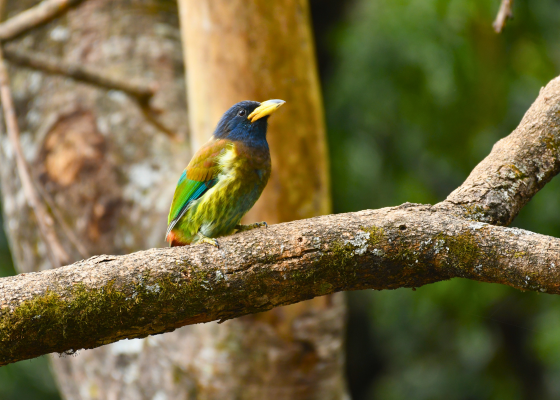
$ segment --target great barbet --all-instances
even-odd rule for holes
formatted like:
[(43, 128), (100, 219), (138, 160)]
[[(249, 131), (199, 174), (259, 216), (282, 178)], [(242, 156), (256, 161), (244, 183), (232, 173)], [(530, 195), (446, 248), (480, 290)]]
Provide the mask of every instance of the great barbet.
[(222, 117), (209, 141), (197, 151), (181, 175), (176, 188), (168, 218), (168, 227), (165, 240), (172, 246), (180, 246), (189, 244), (206, 243), (218, 246), (217, 237), (265, 226), (265, 221), (247, 225), (240, 225), (240, 220), (251, 208), (259, 198), (268, 181), (271, 171), (271, 162), (269, 148), (266, 136), (269, 116), (284, 104), (284, 100), (269, 100), (261, 103), (254, 101), (243, 101), (234, 105)]

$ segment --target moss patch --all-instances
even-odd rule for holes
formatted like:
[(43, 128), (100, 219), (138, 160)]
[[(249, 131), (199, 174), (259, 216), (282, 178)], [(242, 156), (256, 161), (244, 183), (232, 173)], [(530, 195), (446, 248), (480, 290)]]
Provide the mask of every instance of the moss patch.
[(113, 281), (103, 288), (89, 288), (82, 284), (75, 285), (70, 291), (64, 291), (64, 297), (54, 291), (48, 291), (44, 294), (22, 302), (12, 310), (5, 308), (0, 311), (0, 363), (9, 361), (16, 356), (20, 358), (33, 357), (39, 354), (56, 351), (61, 352), (84, 347), (94, 347), (104, 342), (99, 342), (101, 337), (108, 343), (124, 337), (140, 337), (139, 332), (148, 326), (150, 332), (171, 328), (175, 322), (197, 315), (204, 315), (207, 309), (208, 296), (202, 294), (211, 287), (218, 292), (223, 280), (216, 279), (215, 271), (210, 270), (198, 271), (190, 267), (183, 272), (191, 277), (188, 281), (170, 277), (155, 279), (146, 274), (134, 286), (130, 285), (123, 287)]
[(363, 227), (360, 229), (370, 234), (369, 240), (368, 241), (370, 246), (376, 246), (381, 243), (384, 239), (385, 237), (384, 229), (374, 226), (370, 227)]
[(446, 249), (448, 249), (448, 255), (449, 263), (453, 265), (456, 268), (466, 271), (472, 271), (481, 258), (482, 254), (474, 237), (469, 231), (460, 235), (454, 236), (441, 236), (441, 238), (445, 243)]

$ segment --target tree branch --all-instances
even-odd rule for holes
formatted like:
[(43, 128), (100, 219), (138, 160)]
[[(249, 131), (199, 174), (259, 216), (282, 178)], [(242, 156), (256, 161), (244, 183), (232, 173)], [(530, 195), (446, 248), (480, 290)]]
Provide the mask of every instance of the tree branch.
[(0, 24), (0, 41), (6, 41), (14, 39), (27, 32), (37, 27), (47, 23), (64, 13), (69, 9), (78, 5), (85, 0), (46, 0), (33, 7), (15, 16)]
[(78, 349), (96, 347), (125, 338), (133, 338), (170, 331), (184, 325), (233, 318), (340, 291), (364, 289), (390, 289), (419, 286), (456, 277), (503, 284), (522, 289), (560, 294), (560, 276), (556, 270), (560, 265), (560, 240), (517, 229), (501, 227), (459, 219), (442, 212), (436, 212), (429, 206), (406, 204), (401, 207), (327, 216), (278, 225), (220, 239), (220, 249), (205, 245), (150, 250), (123, 256), (99, 256), (62, 268), (0, 279), (0, 365), (52, 352), (72, 352)]
[(147, 121), (151, 123), (156, 128), (174, 140), (178, 140), (177, 134), (162, 123), (157, 117), (157, 111), (151, 107), (150, 102), (157, 90), (157, 83), (151, 83), (147, 84), (113, 77), (90, 67), (66, 62), (44, 54), (27, 52), (7, 45), (4, 49), (5, 58), (9, 61), (17, 65), (37, 70), (49, 74), (61, 76), (109, 90), (117, 90), (123, 92), (136, 101)]
[(496, 33), (501, 33), (508, 19), (513, 18), (512, 5), (513, 7), (513, 0), (502, 0), (498, 13), (494, 22), (493, 23), (493, 27)]
[(17, 65), (41, 71), (46, 73), (70, 78), (82, 82), (100, 87), (109, 90), (116, 90), (121, 91), (134, 98), (141, 103), (147, 103), (155, 93), (157, 87), (155, 83), (147, 84), (118, 79), (102, 73), (88, 66), (68, 63), (50, 56), (36, 52), (32, 53), (9, 46), (4, 47), (5, 58), (9, 61)]

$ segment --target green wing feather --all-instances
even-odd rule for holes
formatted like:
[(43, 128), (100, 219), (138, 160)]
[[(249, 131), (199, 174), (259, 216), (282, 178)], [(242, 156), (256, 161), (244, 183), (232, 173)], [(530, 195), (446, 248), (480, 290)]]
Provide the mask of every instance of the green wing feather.
[(183, 172), (177, 185), (168, 218), (168, 225), (166, 237), (188, 209), (191, 203), (206, 193), (216, 182), (217, 177), (220, 170), (219, 159), (233, 143), (223, 138), (222, 140), (212, 140), (199, 149)]

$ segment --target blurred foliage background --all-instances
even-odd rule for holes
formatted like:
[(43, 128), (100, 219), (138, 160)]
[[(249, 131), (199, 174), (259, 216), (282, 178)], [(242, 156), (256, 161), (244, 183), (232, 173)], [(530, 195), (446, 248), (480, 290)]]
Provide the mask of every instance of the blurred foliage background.
[[(434, 203), (442, 200), (463, 181), (475, 165), (488, 154), (493, 144), (513, 130), (538, 94), (540, 88), (560, 73), (560, 4), (559, 0), (515, 1), (513, 21), (509, 21), (503, 33), (498, 35), (490, 28), (499, 6), (499, 0), (311, 0), (329, 133), (335, 213), (393, 206), (405, 202)], [(442, 399), (560, 399), (560, 297), (543, 294), (524, 293), (502, 286), (455, 280), (410, 290), (350, 292), (347, 373), (353, 400)], [(59, 398), (45, 357), (0, 368), (0, 400)], [(560, 237), (560, 181), (557, 177), (524, 208), (513, 226)], [(5, 237), (0, 235), (0, 276), (14, 274)]]

